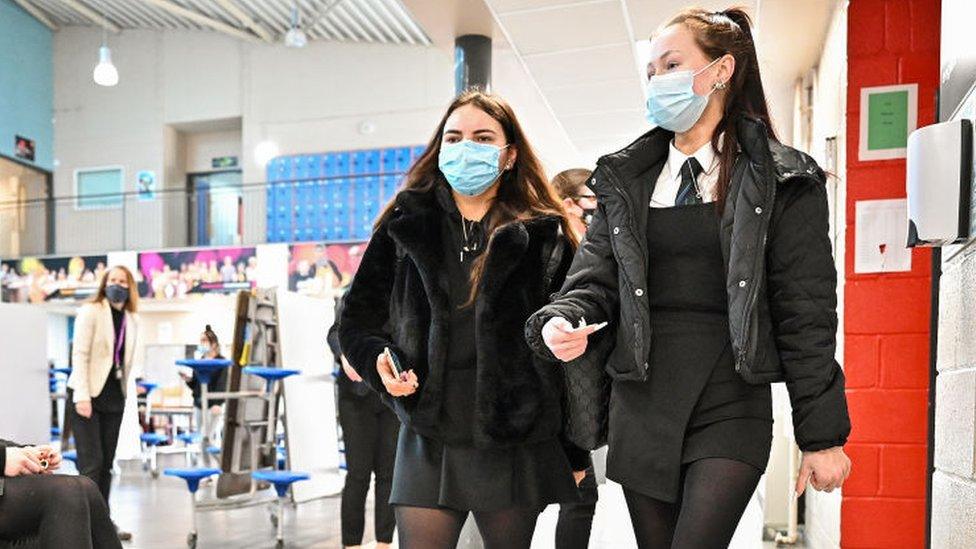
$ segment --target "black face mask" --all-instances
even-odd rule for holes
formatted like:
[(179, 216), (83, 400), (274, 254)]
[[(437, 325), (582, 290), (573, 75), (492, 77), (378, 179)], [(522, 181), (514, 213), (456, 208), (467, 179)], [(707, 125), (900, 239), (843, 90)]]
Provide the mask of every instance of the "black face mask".
[(596, 208), (583, 208), (583, 214), (581, 217), (585, 225), (589, 226), (596, 212)]
[(128, 289), (116, 284), (106, 286), (105, 291), (105, 295), (111, 303), (125, 303), (128, 299)]

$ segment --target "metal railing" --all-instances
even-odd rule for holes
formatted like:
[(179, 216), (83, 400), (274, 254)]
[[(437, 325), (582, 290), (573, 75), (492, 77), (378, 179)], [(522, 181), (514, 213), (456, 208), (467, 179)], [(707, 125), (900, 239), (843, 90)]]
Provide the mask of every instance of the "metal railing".
[[(172, 185), (151, 193), (129, 192), (0, 202), (0, 257), (7, 259), (35, 255), (66, 255), (204, 245), (254, 245), (269, 241), (269, 225), (274, 223), (294, 229), (284, 236), (279, 230), (273, 241), (299, 241), (318, 240), (349, 241), (371, 224), (383, 203), (391, 197), (402, 176), (385, 174), (360, 175), (275, 182), (260, 182), (192, 191)], [(283, 189), (288, 201), (269, 210), (269, 204)], [(329, 214), (336, 225), (336, 230), (320, 226)], [(349, 221), (348, 231), (340, 229)]]

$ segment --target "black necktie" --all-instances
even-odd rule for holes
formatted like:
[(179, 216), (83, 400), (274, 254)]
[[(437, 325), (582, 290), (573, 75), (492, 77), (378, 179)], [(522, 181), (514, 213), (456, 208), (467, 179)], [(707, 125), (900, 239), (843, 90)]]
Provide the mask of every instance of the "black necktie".
[(699, 162), (693, 157), (689, 157), (682, 165), (680, 170), (681, 178), (681, 183), (676, 196), (675, 205), (678, 206), (701, 204), (702, 198), (697, 191), (697, 187), (696, 182), (703, 169)]

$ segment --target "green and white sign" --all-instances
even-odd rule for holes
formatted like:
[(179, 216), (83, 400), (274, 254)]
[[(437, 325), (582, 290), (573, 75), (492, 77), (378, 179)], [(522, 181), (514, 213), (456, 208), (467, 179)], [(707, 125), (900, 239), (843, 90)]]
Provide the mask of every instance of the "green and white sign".
[(864, 161), (906, 158), (908, 135), (917, 128), (917, 84), (861, 88), (860, 111), (859, 160)]

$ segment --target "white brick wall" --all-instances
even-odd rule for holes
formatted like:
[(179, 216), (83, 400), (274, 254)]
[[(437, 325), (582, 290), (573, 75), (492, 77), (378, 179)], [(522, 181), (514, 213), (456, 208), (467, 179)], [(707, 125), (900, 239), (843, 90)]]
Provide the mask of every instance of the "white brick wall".
[(944, 249), (943, 273), (940, 284), (939, 334), (938, 351), (938, 377), (936, 387), (935, 462), (936, 470), (933, 481), (932, 547), (948, 549), (973, 547), (976, 536), (976, 299), (976, 246), (972, 245), (965, 249), (953, 247)]
[(971, 479), (962, 478), (937, 471), (934, 476), (933, 487), (932, 547), (942, 549), (968, 549), (973, 547), (976, 534), (976, 483)]

